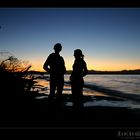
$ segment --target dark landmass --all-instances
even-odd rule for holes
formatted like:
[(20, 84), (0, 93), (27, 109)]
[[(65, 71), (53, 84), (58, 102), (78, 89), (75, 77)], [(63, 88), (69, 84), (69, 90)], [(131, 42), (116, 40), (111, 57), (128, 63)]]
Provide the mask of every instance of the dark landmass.
[(140, 70), (138, 69), (136, 70), (129, 70), (115, 71), (97, 71), (93, 70), (89, 71), (89, 74), (140, 74)]
[[(55, 128), (59, 129), (60, 128), (68, 128), (72, 129), (81, 128), (110, 128), (115, 127), (113, 128), (122, 127), (139, 127), (140, 121), (140, 110), (136, 109), (130, 109), (123, 107), (118, 107), (96, 106), (87, 106), (83, 107), (75, 108), (72, 106), (66, 106), (66, 102), (70, 101), (70, 95), (64, 95), (63, 98), (63, 102), (57, 102), (57, 100), (51, 101), (51, 103), (47, 97), (43, 99), (35, 99), (30, 96), (30, 98), (22, 99), (16, 101), (14, 100), (8, 101), (10, 102), (5, 103), (5, 106), (1, 106), (0, 127), (3, 128), (36, 128), (47, 128), (45, 129)], [(112, 97), (109, 97), (95, 96), (96, 100), (105, 100), (103, 99), (118, 101), (123, 100)], [(93, 101), (90, 96), (84, 96), (84, 102)]]
[[(140, 74), (140, 69), (135, 69), (137, 70), (129, 70), (115, 71), (99, 71), (93, 70), (89, 70), (88, 74), (133, 74), (131, 75), (135, 74), (134, 75)], [(33, 71), (29, 71), (29, 73), (34, 74), (39, 74), (44, 75), (42, 74), (47, 74), (47, 72)], [(71, 70), (67, 70), (66, 74), (71, 74), (72, 71)]]

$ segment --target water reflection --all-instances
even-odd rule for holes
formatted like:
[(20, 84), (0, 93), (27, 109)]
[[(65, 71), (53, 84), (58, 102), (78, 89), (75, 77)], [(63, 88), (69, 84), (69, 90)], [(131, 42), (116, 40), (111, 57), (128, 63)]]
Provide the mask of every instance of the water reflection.
[[(92, 98), (92, 100), (84, 103), (85, 108), (87, 106), (100, 106), (117, 107), (124, 107), (133, 109), (138, 108), (140, 108), (139, 102), (132, 101), (128, 100), (119, 100), (115, 101), (111, 96), (103, 94), (103, 93), (97, 91), (91, 90), (87, 88), (84, 88), (83, 93), (83, 95), (90, 95)], [(32, 89), (38, 91), (38, 93), (42, 93), (47, 95), (48, 96), (43, 96), (43, 95), (40, 97), (35, 98), (37, 99), (41, 99), (48, 98), (49, 92), (50, 90), (49, 85), (49, 81), (46, 81), (48, 80), (41, 78), (43, 79), (36, 79), (37, 82), (35, 87), (36, 88)], [(64, 87), (63, 94), (71, 94), (71, 88), (69, 84), (65, 83)], [(70, 101), (67, 101), (66, 104), (66, 106), (71, 106), (74, 104)], [(67, 75), (65, 79), (66, 80), (68, 80), (69, 76)], [(113, 99), (109, 100), (110, 96)], [(90, 79), (92, 77), (91, 75)]]
[[(37, 80), (36, 88), (33, 89), (36, 90), (40, 93), (43, 93), (48, 95), (49, 93), (50, 88), (49, 87), (49, 81), (42, 79), (37, 79), (36, 82)], [(100, 92), (95, 91), (85, 88), (84, 87), (83, 94), (84, 95), (88, 95), (103, 96), (109, 96), (104, 94), (103, 94)], [(71, 86), (69, 84), (65, 83), (64, 85), (63, 94), (71, 94)]]

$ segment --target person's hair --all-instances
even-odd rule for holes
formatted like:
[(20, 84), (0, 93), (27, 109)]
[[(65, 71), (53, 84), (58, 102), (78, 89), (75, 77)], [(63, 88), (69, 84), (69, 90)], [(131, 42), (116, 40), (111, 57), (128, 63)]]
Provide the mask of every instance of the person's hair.
[(56, 43), (54, 46), (54, 50), (61, 50), (62, 49), (62, 45), (60, 43)]
[(84, 56), (81, 50), (80, 49), (76, 49), (75, 51), (74, 49), (74, 55), (75, 57), (79, 57), (83, 59), (84, 57)]

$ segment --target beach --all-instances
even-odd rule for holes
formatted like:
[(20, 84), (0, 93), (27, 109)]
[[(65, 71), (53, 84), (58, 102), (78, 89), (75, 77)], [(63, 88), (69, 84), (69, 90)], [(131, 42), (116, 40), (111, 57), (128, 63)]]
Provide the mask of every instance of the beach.
[(49, 92), (49, 88), (44, 87), (39, 93), (33, 90), (30, 94), (29, 98), (20, 100), (14, 103), (10, 100), (3, 108), (3, 112), (0, 118), (0, 127), (3, 128), (42, 128), (49, 129), (53, 128), (60, 129), (58, 128), (79, 129), (77, 128), (84, 129), (92, 129), (101, 128), (105, 129), (112, 128), (139, 128), (140, 120), (140, 112), (139, 103), (125, 98), (109, 95), (105, 94), (101, 92), (84, 88), (83, 95), (83, 105), (78, 108), (73, 108), (73, 103), (71, 99), (71, 94), (70, 85), (67, 83), (65, 83), (63, 94), (63, 99), (60, 103), (56, 100), (50, 102), (48, 98)]

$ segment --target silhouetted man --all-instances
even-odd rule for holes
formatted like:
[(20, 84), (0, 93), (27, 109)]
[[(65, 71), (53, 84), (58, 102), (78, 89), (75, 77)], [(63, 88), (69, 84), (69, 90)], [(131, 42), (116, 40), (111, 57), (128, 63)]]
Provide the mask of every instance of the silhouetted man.
[(45, 62), (43, 67), (45, 71), (46, 70), (50, 75), (50, 97), (51, 99), (55, 97), (55, 90), (57, 90), (56, 97), (58, 97), (59, 100), (62, 96), (62, 94), (64, 83), (64, 75), (66, 71), (65, 64), (63, 57), (59, 54), (62, 49), (62, 47), (60, 43), (58, 43), (54, 45), (54, 50), (55, 52), (50, 54)]

